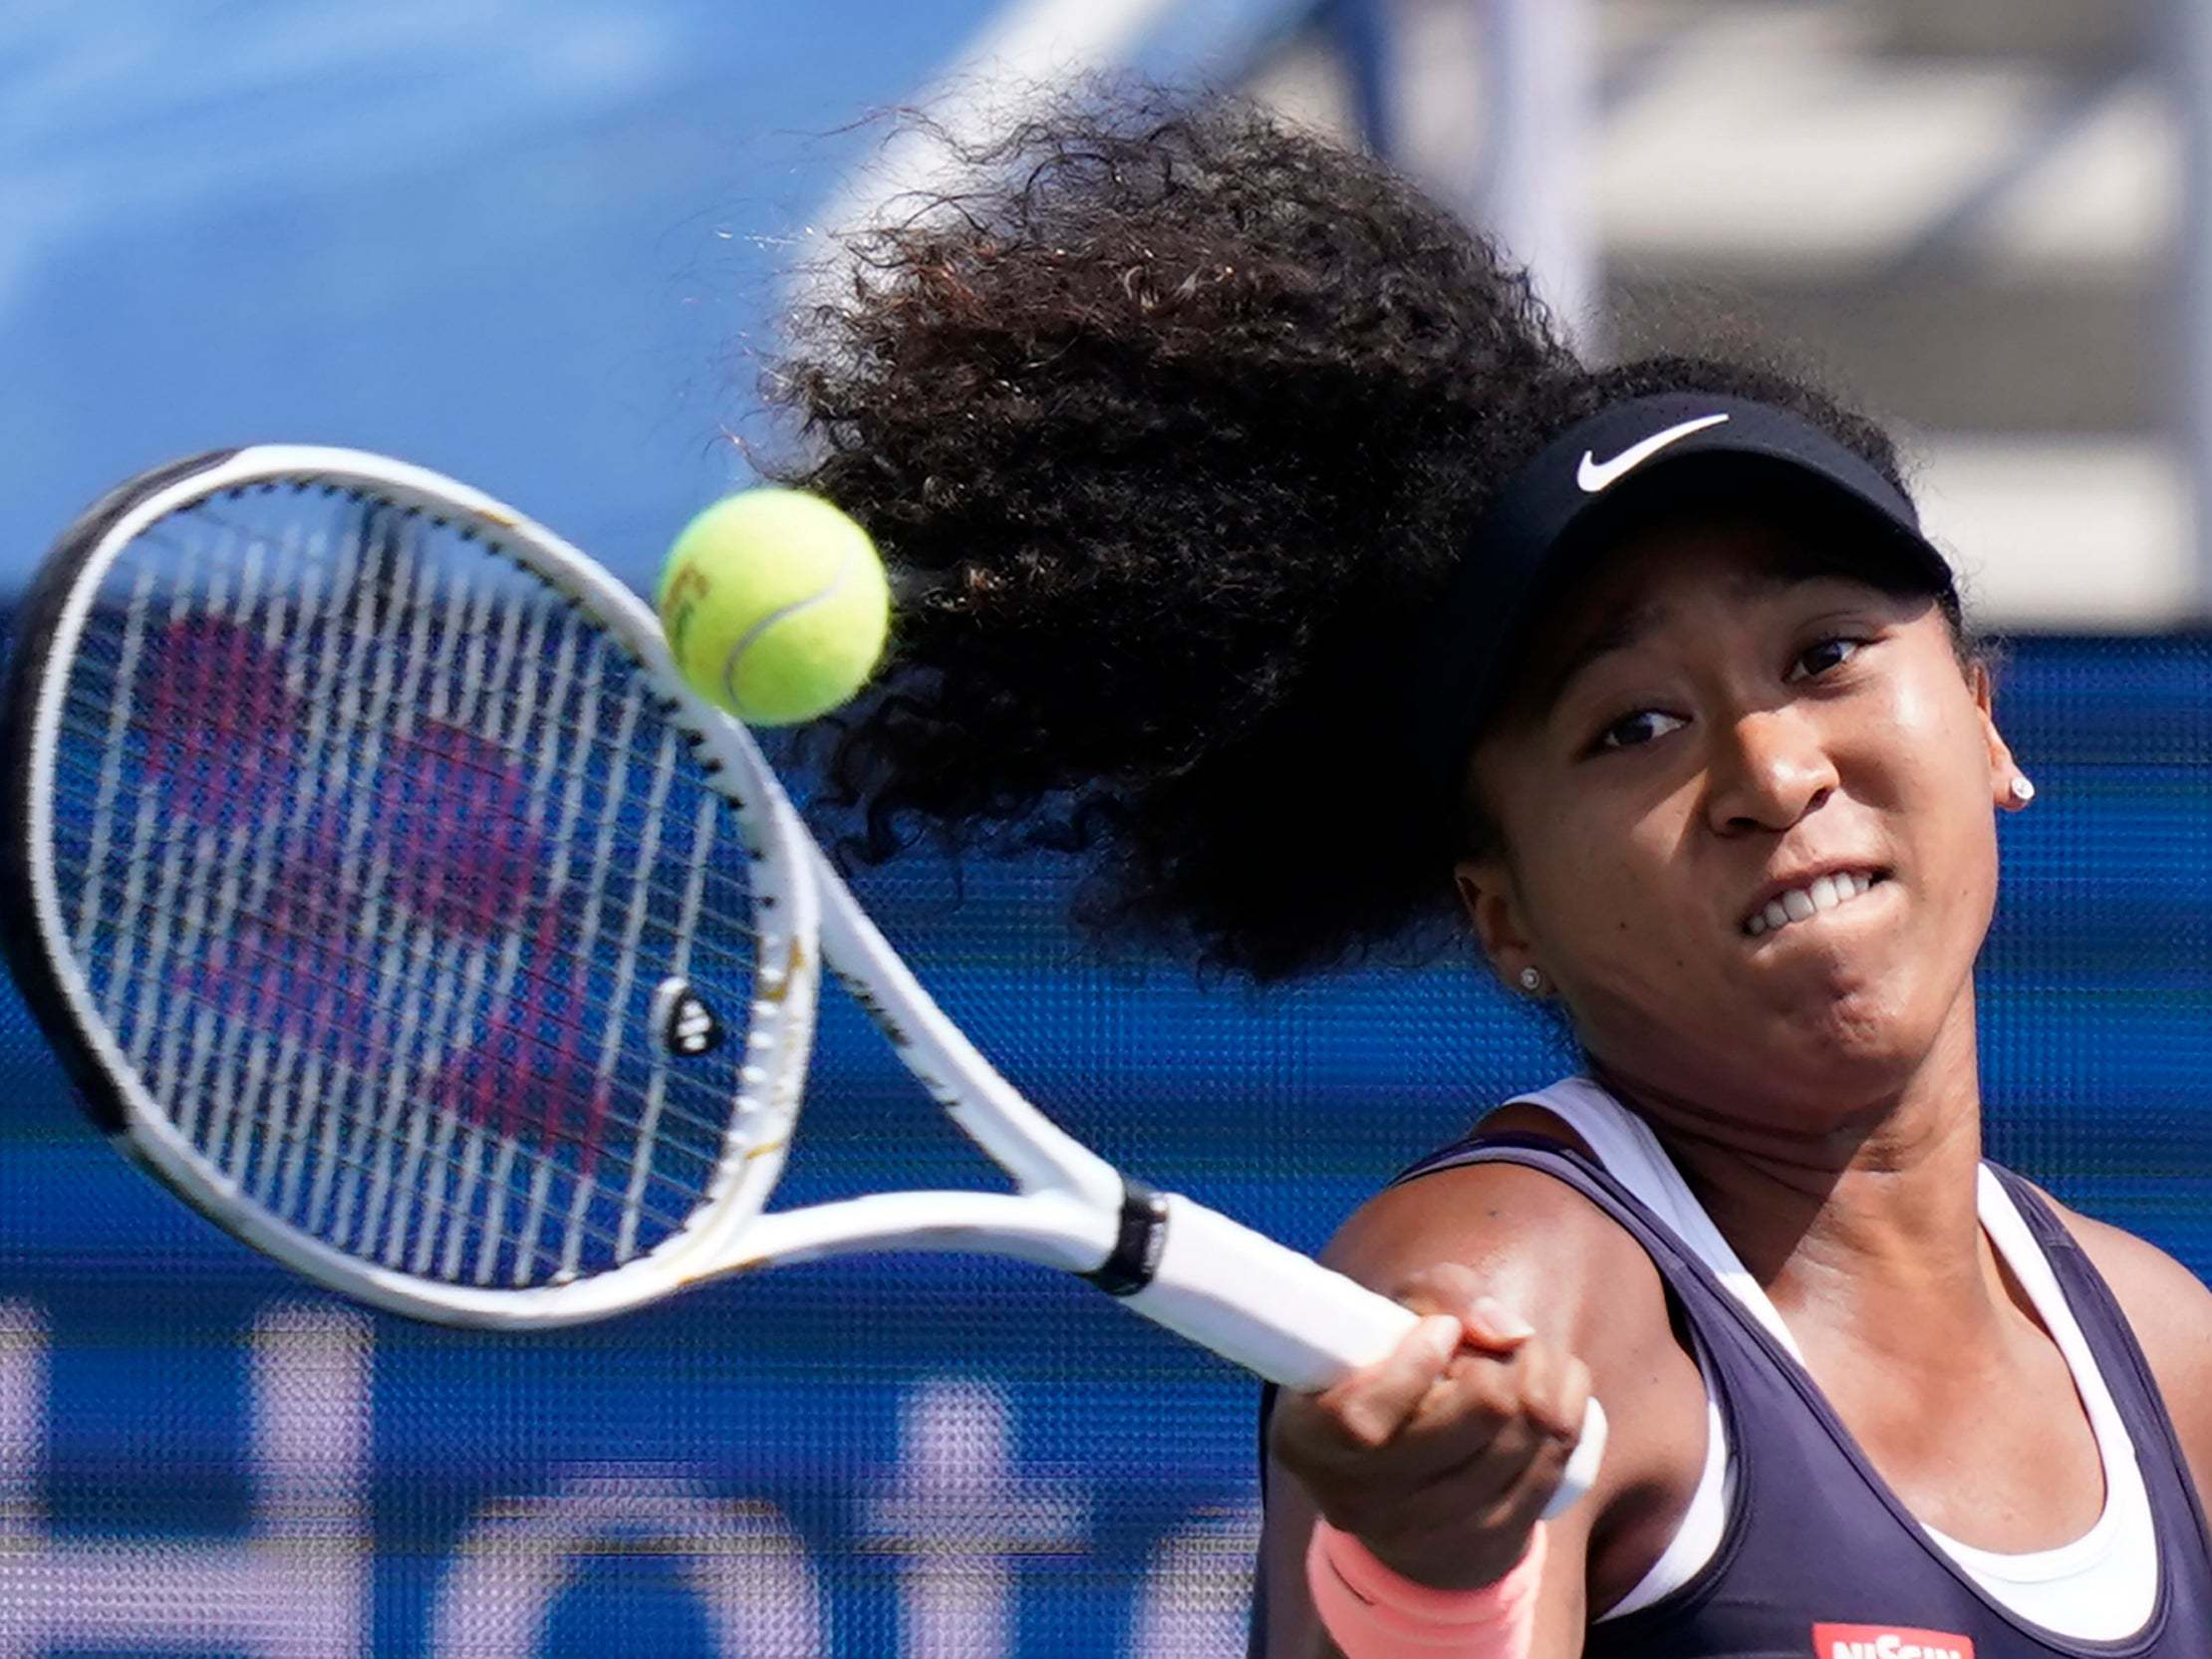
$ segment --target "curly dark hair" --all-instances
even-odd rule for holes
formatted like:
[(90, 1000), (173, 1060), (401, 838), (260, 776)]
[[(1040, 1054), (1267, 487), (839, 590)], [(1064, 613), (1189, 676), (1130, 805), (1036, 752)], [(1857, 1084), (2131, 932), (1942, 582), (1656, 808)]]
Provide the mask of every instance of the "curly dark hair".
[(1058, 848), (1088, 861), (1078, 916), (1104, 936), (1164, 941), (1210, 967), (1268, 982), (1373, 955), (1427, 956), (1450, 930), (1452, 864), (1482, 832), (1406, 757), (1403, 684), (1393, 671), (1500, 484), (1565, 425), (1624, 396), (1690, 389), (1754, 397), (1800, 414), (1898, 480), (1898, 460), (1884, 432), (1792, 376), (1759, 366), (1665, 356), (1594, 371), (1575, 360), (1521, 271), (1491, 243), (1384, 166), (1225, 98), (1190, 105), (1129, 95), (1058, 110), (965, 153), (966, 181), (849, 240), (857, 274), (844, 295), (808, 310), (764, 387), (810, 439), (806, 458), (762, 469), (835, 500), (880, 539), (903, 590), (893, 654), (872, 694), (812, 740), (827, 812), (847, 854), (876, 862), (923, 836), (957, 848)]

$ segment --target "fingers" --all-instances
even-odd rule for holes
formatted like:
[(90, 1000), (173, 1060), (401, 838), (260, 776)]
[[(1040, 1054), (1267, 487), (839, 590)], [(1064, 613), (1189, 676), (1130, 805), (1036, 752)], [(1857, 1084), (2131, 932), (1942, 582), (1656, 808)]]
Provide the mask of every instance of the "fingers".
[(1268, 1430), (1274, 1454), (1319, 1495), (1342, 1473), (1369, 1469), (1388, 1454), (1460, 1353), (1461, 1323), (1450, 1315), (1431, 1315), (1420, 1320), (1381, 1361), (1356, 1371), (1319, 1394), (1280, 1394)]
[(1421, 1270), (1398, 1287), (1397, 1298), (1421, 1313), (1449, 1315), (1460, 1320), (1468, 1343), (1487, 1352), (1508, 1353), (1534, 1335), (1534, 1327), (1517, 1311), (1509, 1308), (1488, 1291), (1481, 1276), (1463, 1265), (1449, 1262)]
[(1379, 1471), (1402, 1471), (1409, 1480), (1448, 1480), (1471, 1498), (1486, 1500), (1503, 1495), (1526, 1471), (1562, 1470), (1576, 1440), (1589, 1387), (1588, 1371), (1580, 1361), (1541, 1342), (1525, 1339), (1505, 1355), (1461, 1350), (1398, 1428), (1389, 1445), (1373, 1455)]
[[(1560, 1484), (1579, 1437), (1591, 1387), (1588, 1369), (1577, 1358), (1532, 1341), (1506, 1363), (1469, 1355), (1456, 1362), (1447, 1384), (1457, 1383), (1459, 1369), (1488, 1367), (1491, 1375), (1471, 1387), (1487, 1404), (1439, 1425), (1432, 1436), (1428, 1423), (1417, 1421), (1407, 1428), (1409, 1455), (1417, 1442), (1440, 1462), (1463, 1450), (1465, 1460), (1428, 1481), (1423, 1490), (1454, 1502), (1489, 1509), (1502, 1523), (1530, 1524), (1540, 1518)], [(1487, 1438), (1474, 1425), (1491, 1413), (1502, 1418)]]
[(1320, 1396), (1325, 1411), (1351, 1446), (1372, 1451), (1389, 1445), (1415, 1415), (1458, 1353), (1462, 1335), (1462, 1322), (1446, 1313), (1423, 1318), (1380, 1363), (1356, 1372)]
[(1282, 1395), (1270, 1428), (1273, 1450), (1332, 1523), (1362, 1536), (1377, 1552), (1424, 1582), (1448, 1583), (1467, 1573), (1507, 1567), (1555, 1493), (1576, 1443), (1590, 1391), (1589, 1372), (1579, 1360), (1536, 1338), (1527, 1321), (1487, 1293), (1478, 1274), (1447, 1265), (1419, 1273), (1402, 1288), (1400, 1299), (1425, 1316), (1388, 1356), (1317, 1395)]
[[(1542, 1456), (1562, 1464), (1576, 1440), (1591, 1383), (1581, 1362), (1525, 1335), (1510, 1314), (1485, 1316), (1483, 1348), (1463, 1344), (1467, 1320), (1432, 1312), (1386, 1357), (1315, 1396), (1284, 1395), (1273, 1423), (1280, 1457), (1293, 1466), (1357, 1464), (1371, 1478), (1424, 1479), (1458, 1469), (1480, 1455), (1493, 1454), (1499, 1463), (1519, 1466)], [(1415, 1306), (1435, 1298), (1408, 1295)], [(1472, 1312), (1474, 1296), (1461, 1298)]]

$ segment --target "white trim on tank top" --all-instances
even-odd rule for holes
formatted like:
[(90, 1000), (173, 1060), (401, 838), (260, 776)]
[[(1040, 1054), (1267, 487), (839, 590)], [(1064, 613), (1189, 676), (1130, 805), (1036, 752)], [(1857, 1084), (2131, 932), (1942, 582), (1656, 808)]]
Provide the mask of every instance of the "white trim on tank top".
[[(1921, 1523), (1930, 1538), (1991, 1598), (2028, 1622), (2070, 1640), (2113, 1641), (2132, 1635), (2144, 1625), (2156, 1605), (2158, 1560), (2152, 1514), (2131, 1438), (2053, 1270), (2009, 1194), (1986, 1165), (1980, 1172), (1976, 1209), (1992, 1245), (2022, 1286), (2069, 1368), (2098, 1447), (2106, 1498), (2097, 1521), (2079, 1537), (2050, 1549), (2014, 1554), (1979, 1549)], [(1706, 1213), (1648, 1126), (1592, 1080), (1575, 1076), (1516, 1100), (1550, 1111), (1578, 1135), (1604, 1169), (1660, 1219), (1800, 1365), (1802, 1354), (1775, 1305)], [(1677, 1531), (1645, 1577), (1598, 1622), (1642, 1609), (1691, 1581), (1714, 1556), (1726, 1528), (1732, 1459), (1711, 1370), (1700, 1356), (1708, 1397), (1707, 1449), (1701, 1479)]]

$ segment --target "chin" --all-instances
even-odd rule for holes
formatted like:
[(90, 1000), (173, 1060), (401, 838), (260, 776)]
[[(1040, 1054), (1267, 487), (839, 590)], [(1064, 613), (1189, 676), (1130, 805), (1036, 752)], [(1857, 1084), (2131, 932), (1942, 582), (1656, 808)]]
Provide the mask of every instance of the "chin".
[(1721, 1092), (1788, 1111), (1794, 1119), (1849, 1117), (1900, 1091), (1926, 1062), (1945, 1022), (1938, 988), (1916, 964), (1891, 960), (1874, 963), (1862, 952), (1847, 960), (1839, 955), (1791, 963), (1787, 971), (1762, 970), (1750, 985), (1724, 973), (1661, 1009), (1643, 1008), (1638, 1042), (1618, 1043), (1620, 1053), (1640, 1050), (1661, 1067), (1670, 1048), (1683, 1075), (1705, 1074)]
[(1775, 1034), (1761, 1065), (1779, 1102), (1786, 1100), (1811, 1117), (1841, 1122), (1902, 1093), (1927, 1062), (1937, 1039), (1939, 1022), (1933, 1022), (1880, 996), (1839, 999), (1816, 1013), (1800, 1013)]

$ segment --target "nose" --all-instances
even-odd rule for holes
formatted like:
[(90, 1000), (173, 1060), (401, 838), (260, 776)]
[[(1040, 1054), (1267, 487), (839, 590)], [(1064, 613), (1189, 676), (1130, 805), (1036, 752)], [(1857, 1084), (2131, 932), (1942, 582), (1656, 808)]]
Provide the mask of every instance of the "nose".
[(1781, 832), (1790, 828), (1826, 799), (1838, 783), (1834, 762), (1816, 730), (1794, 709), (1749, 710), (1722, 728), (1712, 756), (1708, 804), (1709, 823), (1718, 834), (1738, 835), (1761, 830)]

